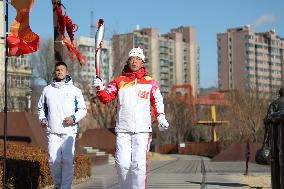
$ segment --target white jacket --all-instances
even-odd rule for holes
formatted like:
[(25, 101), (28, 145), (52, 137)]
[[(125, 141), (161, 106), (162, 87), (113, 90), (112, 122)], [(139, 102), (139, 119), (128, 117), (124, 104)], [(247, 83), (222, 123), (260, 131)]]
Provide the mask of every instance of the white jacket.
[(164, 109), (163, 98), (161, 94), (157, 84), (154, 79), (146, 75), (144, 67), (140, 72), (126, 73), (123, 72), (122, 76), (118, 77), (109, 84), (107, 88), (98, 91), (97, 96), (101, 102), (106, 103), (110, 102), (115, 99), (118, 99), (117, 108), (116, 126), (115, 131), (118, 132), (132, 132), (136, 133), (143, 132), (152, 132), (151, 113), (151, 107), (154, 114), (157, 117), (162, 114), (164, 115)]
[[(78, 122), (87, 114), (86, 107), (83, 96), (81, 90), (74, 86), (71, 77), (67, 75), (65, 83), (56, 82), (54, 81), (49, 85), (44, 88), (41, 96), (39, 100), (38, 105), (39, 121), (47, 120), (48, 122), (47, 132), (51, 133), (64, 134), (68, 134), (77, 133), (78, 127)], [(72, 116), (74, 122), (74, 126), (66, 126), (64, 123), (64, 118)]]

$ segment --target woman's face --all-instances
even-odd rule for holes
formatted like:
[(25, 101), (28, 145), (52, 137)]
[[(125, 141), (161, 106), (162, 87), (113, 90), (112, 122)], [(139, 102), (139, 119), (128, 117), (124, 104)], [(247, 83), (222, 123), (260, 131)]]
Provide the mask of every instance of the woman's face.
[(127, 62), (129, 68), (132, 72), (136, 72), (140, 70), (142, 66), (143, 67), (144, 66), (144, 62), (143, 61), (140, 57), (136, 56), (133, 56), (129, 58)]

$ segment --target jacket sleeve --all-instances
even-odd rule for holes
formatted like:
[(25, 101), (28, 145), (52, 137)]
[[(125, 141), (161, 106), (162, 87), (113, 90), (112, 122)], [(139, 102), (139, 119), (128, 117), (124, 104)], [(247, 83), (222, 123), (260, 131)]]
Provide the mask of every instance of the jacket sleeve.
[(165, 114), (164, 111), (163, 97), (162, 96), (157, 83), (156, 83), (153, 79), (151, 83), (152, 87), (150, 93), (150, 102), (154, 112), (155, 117), (157, 117), (161, 114)]
[(111, 82), (106, 89), (98, 91), (97, 94), (97, 96), (101, 102), (105, 104), (110, 102), (116, 98), (118, 93), (118, 87), (116, 82), (115, 80)]
[(71, 116), (73, 118), (74, 122), (74, 123), (78, 123), (82, 118), (86, 116), (87, 111), (83, 95), (82, 94), (81, 90), (78, 89), (78, 91), (75, 97), (75, 114)]
[(38, 117), (39, 121), (48, 120), (48, 108), (45, 95), (44, 91), (43, 91), (38, 102)]

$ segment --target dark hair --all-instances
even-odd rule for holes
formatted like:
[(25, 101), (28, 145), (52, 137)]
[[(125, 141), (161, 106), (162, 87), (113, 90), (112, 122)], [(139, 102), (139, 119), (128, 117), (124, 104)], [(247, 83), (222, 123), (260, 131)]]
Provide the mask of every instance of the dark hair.
[(282, 87), (281, 89), (280, 87), (279, 94), (281, 97), (284, 96), (284, 87)]
[(66, 67), (67, 70), (68, 68), (68, 67), (66, 63), (62, 61), (60, 61), (55, 64), (55, 68), (59, 66), (63, 66), (62, 65)]

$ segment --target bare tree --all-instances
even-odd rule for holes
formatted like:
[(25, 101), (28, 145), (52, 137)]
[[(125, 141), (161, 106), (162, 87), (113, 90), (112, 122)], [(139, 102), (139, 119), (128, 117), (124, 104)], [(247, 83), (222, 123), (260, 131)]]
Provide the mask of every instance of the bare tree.
[[(116, 115), (116, 111), (117, 99), (116, 99), (111, 102), (107, 104), (105, 104), (101, 103), (99, 99), (96, 96), (96, 89), (93, 87), (88, 87), (87, 91), (86, 89), (85, 91), (89, 100), (91, 113), (93, 117), (96, 121), (96, 127), (110, 128), (114, 128), (115, 127)], [(118, 75), (118, 70), (115, 70), (115, 75)], [(105, 83), (106, 87), (108, 84), (109, 83)], [(85, 90), (87, 87), (87, 85), (85, 85)]]
[(55, 61), (54, 57), (54, 53), (53, 46), (54, 46), (52, 37), (47, 39), (42, 39), (41, 42), (41, 47), (39, 50), (36, 54), (32, 55), (31, 64), (32, 62), (33, 73), (36, 77), (40, 77), (44, 79), (48, 83), (50, 83), (53, 77), (54, 65), (54, 61)]
[(243, 92), (241, 91), (230, 94), (231, 107), (227, 108), (225, 112), (223, 112), (224, 119), (227, 119), (230, 123), (219, 130), (222, 132), (223, 140), (230, 140), (236, 142), (245, 142), (249, 140), (253, 142), (261, 142), (262, 140), (264, 128), (263, 123), (263, 118), (265, 117), (269, 102), (271, 101), (271, 95), (269, 94), (265, 95), (254, 90), (250, 90), (250, 92)]
[(96, 90), (92, 88), (88, 82), (81, 81), (80, 84), (84, 92), (84, 96), (86, 96), (87, 97), (90, 104), (88, 108), (90, 113), (85, 119), (85, 123), (89, 123), (88, 124), (84, 124), (84, 123), (80, 125), (81, 129), (84, 131), (88, 129), (95, 128), (113, 128), (115, 125), (116, 102), (117, 101), (114, 101), (108, 104), (104, 104), (100, 102), (98, 98), (92, 93)]
[(92, 100), (92, 114), (95, 118), (97, 122), (100, 127), (109, 128), (113, 128), (115, 127), (116, 113), (116, 106), (117, 102), (116, 100), (106, 104), (101, 103), (97, 97), (93, 97)]
[(162, 143), (177, 143), (184, 142), (188, 141), (191, 137), (190, 135), (191, 135), (193, 127), (193, 121), (192, 110), (190, 106), (186, 103), (185, 104), (186, 100), (183, 101), (172, 98), (167, 98), (165, 102), (165, 110), (167, 118), (169, 122), (170, 126), (169, 130), (159, 135), (159, 142)]

